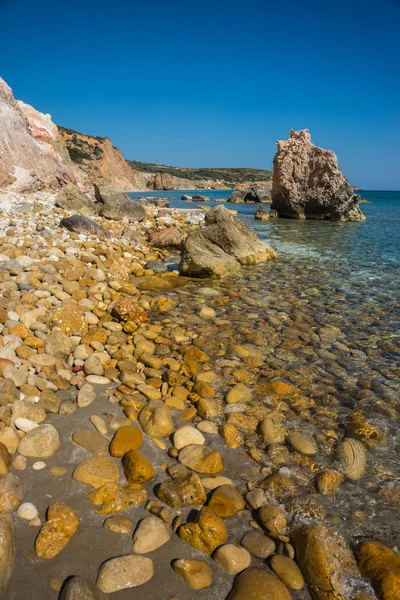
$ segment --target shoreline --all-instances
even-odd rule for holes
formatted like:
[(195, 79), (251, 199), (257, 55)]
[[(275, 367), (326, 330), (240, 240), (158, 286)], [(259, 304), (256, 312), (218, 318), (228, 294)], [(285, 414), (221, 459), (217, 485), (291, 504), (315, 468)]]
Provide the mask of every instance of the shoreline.
[[(231, 281), (192, 280), (146, 267), (148, 260), (171, 266), (176, 251), (151, 248), (147, 232), (174, 228), (193, 229), (193, 225), (185, 220), (185, 212), (199, 209), (159, 209), (146, 204), (147, 220), (127, 226), (136, 235), (124, 230), (128, 224), (94, 217), (95, 222), (113, 232), (111, 239), (71, 233), (56, 226), (66, 212), (53, 206), (53, 196), (40, 198), (25, 212), (2, 212), (1, 221), (8, 220), (0, 249), (13, 261), (3, 269), (1, 283), (9, 295), (2, 298), (6, 312), (0, 334), (16, 336), (15, 347), (5, 353), (26, 376), (23, 384), (13, 369), (7, 369), (18, 385), (10, 406), (22, 392), (19, 409), (28, 418), (55, 426), (62, 442), (50, 457), (29, 458), (23, 471), (14, 466), (19, 451), (13, 451), (10, 472), (21, 480), (23, 497), (11, 511), (15, 514), (21, 502), (33, 502), (39, 512), (39, 520), (32, 524), (14, 515), (18, 553), (6, 600), (18, 600), (22, 590), (54, 600), (68, 577), (76, 574), (94, 582), (102, 562), (124, 554), (132, 555), (132, 533), (142, 518), (160, 516), (170, 532), (169, 541), (147, 555), (154, 563), (155, 575), (138, 589), (149, 598), (156, 598), (161, 580), (170, 594), (185, 600), (210, 597), (226, 598), (236, 578), (208, 555), (183, 540), (188, 515), (202, 505), (174, 508), (157, 498), (157, 485), (192, 472), (212, 486), (216, 482), (235, 486), (241, 500), (230, 489), (222, 503), (232, 516), (221, 518), (228, 532), (228, 544), (240, 544), (245, 533), (260, 532), (288, 559), (302, 547), (294, 534), (301, 527), (328, 526), (327, 540), (336, 536), (335, 518), (330, 517), (333, 499), (317, 491), (313, 482), (316, 475), (328, 469), (331, 453), (339, 441), (332, 433), (338, 425), (331, 382), (322, 384), (322, 391), (288, 368), (292, 354), (303, 337), (303, 348), (313, 348), (309, 328), (310, 316), (288, 311), (296, 296), (284, 296), (290, 274), (278, 265), (245, 268), (238, 279)], [(87, 495), (94, 489), (72, 477), (77, 466), (91, 457), (103, 456), (117, 465), (121, 487), (127, 484), (121, 458), (103, 450), (122, 427), (143, 429), (139, 415), (147, 404), (161, 399), (170, 412), (174, 426), (168, 435), (158, 435), (154, 429), (143, 430), (144, 442), (139, 452), (153, 467), (156, 475), (144, 482), (147, 500), (122, 512), (99, 515)], [(65, 501), (80, 517), (79, 529), (56, 558), (44, 561), (34, 554), (34, 540), (44, 522), (47, 507), (57, 501)], [(200, 446), (220, 454), (223, 468), (209, 466), (203, 451), (187, 467), (179, 458), (181, 450), (175, 442), (175, 432), (186, 424), (206, 439)], [(202, 560), (211, 567), (213, 585), (195, 593), (171, 568), (171, 560), (180, 558)], [(272, 314), (270, 305), (255, 293), (261, 274), (270, 281), (271, 295), (280, 296), (288, 316), (281, 321), (289, 336), (281, 334), (280, 313)], [(317, 330), (320, 339), (314, 348), (316, 361), (336, 343), (344, 345), (343, 332), (336, 326), (321, 324)], [(260, 519), (260, 508), (273, 505), (283, 509), (286, 525), (280, 534)], [(42, 365), (30, 357), (50, 354), (49, 338), (60, 328), (65, 331), (61, 347), (52, 344), (59, 357)], [(123, 535), (102, 525), (112, 515), (130, 519), (130, 530)], [(370, 599), (375, 595), (356, 567), (349, 574)], [(0, 438), (12, 450), (10, 429), (16, 429), (11, 421), (0, 432)], [(23, 318), (28, 308), (45, 312), (36, 317), (45, 328)], [(373, 426), (377, 437), (381, 433), (374, 420), (357, 423), (366, 436)], [(287, 435), (297, 427), (306, 435), (304, 440), (287, 442)], [(250, 567), (270, 567), (271, 562), (250, 555)], [(291, 596), (297, 600), (312, 599), (305, 586)], [(339, 478), (336, 483), (345, 499), (352, 489)], [(112, 593), (116, 600), (130, 598), (130, 588)], [(71, 435), (82, 429), (93, 434), (81, 434), (81, 444), (74, 442)], [(99, 431), (89, 419), (94, 415), (103, 421)], [(329, 552), (325, 561), (315, 569), (329, 569)], [(36, 471), (32, 465), (43, 459), (44, 468)], [(20, 573), (30, 573), (22, 587)], [(309, 452), (310, 439), (319, 449)], [(51, 475), (54, 466), (66, 471)], [(205, 487), (209, 502), (214, 490)], [(55, 320), (49, 316), (60, 310), (61, 316)], [(241, 558), (248, 562), (249, 556), (243, 551)], [(333, 369), (337, 378), (340, 374), (339, 366)], [(357, 528), (357, 520), (347, 526)]]

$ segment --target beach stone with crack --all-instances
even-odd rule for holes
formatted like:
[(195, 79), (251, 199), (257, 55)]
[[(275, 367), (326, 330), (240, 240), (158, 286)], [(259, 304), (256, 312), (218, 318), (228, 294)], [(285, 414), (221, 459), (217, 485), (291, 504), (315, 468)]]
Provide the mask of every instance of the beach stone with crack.
[(47, 458), (53, 455), (61, 444), (57, 430), (51, 424), (43, 424), (33, 429), (22, 438), (18, 447), (18, 452), (25, 457), (38, 458)]
[(180, 526), (178, 532), (179, 537), (196, 548), (205, 552), (211, 555), (218, 546), (226, 543), (228, 535), (227, 529), (223, 520), (207, 507), (202, 507), (196, 518), (195, 522), (186, 523)]
[(170, 532), (166, 524), (160, 518), (153, 516), (141, 520), (133, 536), (133, 551), (138, 554), (144, 554), (155, 550), (169, 541), (170, 537)]
[(0, 514), (7, 513), (13, 510), (18, 506), (22, 499), (23, 495), (23, 491), (22, 486), (17, 477), (12, 473), (8, 473), (7, 475), (0, 479)]
[(244, 547), (234, 544), (226, 544), (219, 547), (214, 554), (213, 557), (216, 562), (229, 573), (235, 575), (241, 572), (250, 566), (251, 562), (251, 555)]
[(221, 454), (217, 451), (206, 446), (195, 444), (186, 446), (180, 450), (178, 457), (179, 462), (189, 468), (199, 473), (206, 475), (213, 475), (217, 474), (223, 470), (223, 466)]
[(35, 552), (39, 558), (49, 559), (53, 558), (62, 551), (75, 533), (79, 527), (80, 521), (78, 516), (69, 506), (62, 502), (57, 502), (48, 508), (47, 513), (47, 520), (43, 525), (35, 541)]
[(214, 491), (207, 505), (213, 512), (222, 518), (233, 518), (239, 510), (242, 510), (245, 506), (245, 502), (240, 494), (234, 486), (228, 485), (222, 485)]
[(143, 440), (143, 434), (136, 426), (123, 426), (118, 429), (114, 435), (110, 445), (110, 452), (111, 456), (121, 458), (130, 450), (137, 450), (141, 447)]
[(245, 534), (241, 540), (242, 546), (248, 550), (255, 557), (263, 560), (274, 554), (276, 548), (276, 544), (272, 539), (265, 535), (260, 531), (250, 531)]
[(13, 569), (16, 549), (16, 543), (13, 522), (5, 519), (0, 519), (0, 597), (4, 597)]
[(211, 585), (212, 581), (212, 574), (209, 566), (207, 562), (202, 560), (188, 559), (181, 558), (174, 561), (173, 562), (172, 566), (175, 572), (188, 584), (190, 588), (195, 590), (202, 589)]
[(105, 456), (108, 455), (109, 444), (109, 440), (105, 436), (101, 435), (98, 431), (81, 429), (75, 431), (72, 436), (73, 441), (80, 446), (92, 454)]
[(176, 430), (174, 434), (173, 439), (174, 447), (179, 450), (186, 446), (193, 444), (202, 445), (205, 443), (205, 439), (201, 432), (193, 426), (189, 425), (186, 425)]
[(74, 576), (66, 583), (62, 590), (59, 600), (107, 600), (108, 598), (96, 585), (84, 578), (79, 576)]
[(138, 420), (144, 432), (153, 437), (157, 438), (170, 436), (173, 430), (172, 418), (170, 409), (160, 400), (151, 400), (140, 412)]
[(148, 557), (133, 555), (125, 555), (110, 559), (101, 565), (97, 578), (97, 585), (104, 593), (112, 593), (123, 589), (140, 586), (150, 580), (154, 573), (154, 566), (152, 560)]
[(236, 580), (227, 600), (291, 600), (291, 596), (285, 585), (281, 582), (277, 576), (260, 568), (250, 568), (242, 572)]
[(272, 557), (270, 563), (272, 570), (287, 587), (292, 590), (299, 590), (303, 588), (305, 584), (303, 576), (297, 564), (289, 557), (277, 554)]
[(77, 481), (84, 484), (89, 485), (96, 489), (107, 483), (117, 483), (119, 478), (119, 472), (117, 464), (110, 458), (105, 456), (94, 456), (83, 461), (76, 467), (73, 473), (73, 478)]
[(279, 540), (281, 536), (285, 536), (287, 531), (287, 521), (286, 514), (280, 506), (270, 504), (260, 508), (259, 513), (259, 519), (264, 529), (273, 537), (277, 537)]
[(147, 496), (146, 490), (139, 484), (133, 483), (126, 486), (121, 486), (117, 483), (111, 482), (103, 485), (96, 489), (88, 495), (89, 499), (96, 505), (101, 505), (103, 506), (95, 511), (99, 514), (113, 514), (121, 512), (133, 506), (140, 504), (146, 500)]
[(137, 450), (129, 450), (124, 456), (122, 462), (124, 473), (128, 483), (143, 483), (152, 479), (155, 477), (155, 471), (151, 463)]
[(156, 492), (158, 498), (167, 505), (173, 508), (186, 508), (192, 506), (196, 506), (203, 505), (207, 499), (205, 490), (198, 475), (194, 473), (189, 473), (182, 477), (177, 477), (173, 479), (163, 481)]
[(128, 534), (132, 533), (133, 529), (133, 523), (130, 519), (120, 516), (116, 516), (114, 517), (110, 517), (106, 519), (104, 523), (104, 527), (110, 531), (121, 534)]

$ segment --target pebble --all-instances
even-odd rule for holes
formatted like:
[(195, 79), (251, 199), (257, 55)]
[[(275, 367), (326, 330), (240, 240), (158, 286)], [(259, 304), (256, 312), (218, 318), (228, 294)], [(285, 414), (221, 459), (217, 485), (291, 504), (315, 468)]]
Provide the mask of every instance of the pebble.
[(276, 554), (271, 559), (270, 564), (273, 571), (290, 590), (299, 590), (303, 588), (305, 584), (302, 574), (299, 568), (293, 560), (285, 556)]
[(272, 539), (265, 535), (260, 531), (250, 531), (245, 534), (241, 540), (242, 546), (248, 550), (251, 554), (257, 558), (264, 560), (270, 556), (275, 552), (276, 546), (275, 542)]
[(33, 470), (37, 471), (42, 470), (46, 467), (46, 463), (43, 461), (37, 461), (32, 464), (32, 466)]
[(19, 418), (16, 418), (14, 423), (16, 428), (27, 433), (38, 426), (38, 423), (35, 422), (29, 419), (21, 417), (17, 417)]
[(60, 445), (60, 439), (57, 431), (51, 424), (44, 424), (32, 429), (20, 442), (18, 448), (19, 453), (25, 457), (40, 458), (47, 458), (53, 455)]
[(110, 379), (106, 377), (98, 375), (88, 375), (86, 378), (86, 382), (90, 384), (93, 384), (106, 385), (110, 383)]
[(170, 532), (167, 526), (160, 518), (153, 516), (141, 520), (133, 536), (133, 551), (138, 554), (144, 554), (155, 550), (169, 541), (170, 537)]
[(104, 593), (112, 593), (123, 589), (140, 586), (150, 580), (154, 573), (154, 566), (152, 561), (149, 557), (138, 556), (130, 554), (116, 557), (108, 560), (101, 565), (97, 578), (97, 585)]
[(201, 482), (205, 489), (212, 490), (224, 485), (229, 485), (233, 486), (233, 480), (225, 476), (221, 476), (213, 477), (206, 477), (201, 479)]
[(212, 581), (212, 574), (209, 566), (207, 562), (203, 560), (187, 559), (182, 558), (173, 561), (172, 566), (174, 570), (179, 576), (183, 578), (190, 588), (195, 590), (202, 589), (211, 585)]
[(34, 504), (30, 502), (25, 502), (18, 507), (17, 514), (19, 517), (25, 520), (30, 521), (38, 516), (38, 511)]
[(111, 531), (115, 533), (124, 534), (128, 534), (132, 533), (134, 527), (133, 522), (129, 519), (124, 517), (118, 516), (113, 516), (115, 517), (110, 517), (104, 521), (104, 527)]
[(311, 438), (298, 432), (292, 432), (288, 435), (287, 439), (293, 449), (302, 454), (309, 456), (315, 455), (318, 451), (318, 448), (314, 440)]
[(106, 435), (108, 431), (107, 425), (104, 419), (101, 417), (97, 415), (93, 415), (90, 417), (90, 421), (96, 429), (97, 431), (103, 435)]
[(173, 442), (176, 449), (179, 450), (191, 444), (195, 444), (202, 445), (205, 443), (205, 439), (201, 432), (194, 427), (190, 425), (186, 425), (176, 430), (173, 436)]
[(214, 554), (213, 559), (230, 574), (235, 575), (249, 567), (251, 563), (251, 555), (245, 548), (235, 544), (226, 544), (219, 547)]

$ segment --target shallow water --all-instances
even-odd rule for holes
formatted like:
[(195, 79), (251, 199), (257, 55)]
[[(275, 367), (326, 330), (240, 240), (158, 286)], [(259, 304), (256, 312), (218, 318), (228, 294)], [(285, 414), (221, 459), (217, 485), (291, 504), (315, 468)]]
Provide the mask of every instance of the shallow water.
[[(252, 217), (258, 205), (228, 205), (238, 211), (242, 219), (278, 251), (278, 260), (243, 270), (241, 279), (211, 283), (221, 294), (220, 298), (201, 295), (199, 288), (211, 286), (208, 280), (171, 294), (179, 303), (169, 315), (175, 323), (191, 328), (204, 338), (204, 349), (215, 356), (215, 368), (224, 376), (226, 384), (232, 383), (235, 364), (254, 373), (256, 386), (276, 378), (292, 383), (310, 400), (310, 408), (292, 412), (288, 424), (289, 429), (299, 429), (314, 436), (320, 448), (314, 464), (303, 471), (303, 465), (290, 457), (280, 465), (295, 478), (310, 477), (302, 492), (309, 502), (315, 501), (325, 512), (325, 519), (343, 530), (352, 543), (367, 536), (399, 548), (398, 506), (382, 498), (382, 489), (400, 486), (399, 449), (400, 364), (399, 315), (400, 192), (362, 192), (362, 196), (373, 203), (361, 205), (367, 221), (359, 223), (338, 223), (276, 219), (268, 222), (258, 222)], [(316, 495), (310, 472), (337, 467), (336, 448), (343, 435), (348, 435), (349, 417), (357, 409), (382, 436), (381, 442), (361, 435), (367, 449), (368, 459), (366, 475), (359, 481), (346, 480), (334, 498)], [(233, 344), (254, 344), (263, 356), (263, 364), (253, 367), (249, 361), (240, 362), (232, 349)], [(170, 198), (172, 206), (190, 208), (198, 205), (178, 200), (182, 192), (162, 192), (150, 194)], [(248, 447), (259, 446), (263, 456), (262, 463), (276, 465), (256, 434), (249, 436)], [(217, 317), (206, 322), (197, 315), (203, 303), (214, 308)], [(228, 197), (230, 192), (204, 191), (213, 198)], [(302, 518), (314, 518), (313, 510), (308, 506)], [(226, 360), (233, 361), (230, 368)]]

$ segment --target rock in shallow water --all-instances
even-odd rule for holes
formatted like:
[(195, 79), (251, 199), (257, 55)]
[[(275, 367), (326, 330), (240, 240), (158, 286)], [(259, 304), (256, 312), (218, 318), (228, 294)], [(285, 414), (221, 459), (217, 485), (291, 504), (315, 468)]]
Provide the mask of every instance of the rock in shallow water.
[(191, 444), (186, 446), (180, 450), (178, 457), (179, 462), (189, 468), (199, 473), (206, 475), (214, 475), (222, 471), (223, 467), (222, 458), (219, 452), (206, 446), (195, 444)]
[(224, 521), (214, 513), (208, 507), (203, 507), (198, 514), (195, 523), (187, 523), (179, 527), (179, 537), (196, 548), (210, 554), (219, 546), (226, 543), (228, 534)]
[(162, 482), (157, 491), (157, 497), (163, 502), (173, 508), (186, 508), (192, 506), (196, 506), (203, 505), (207, 499), (205, 490), (198, 475), (194, 473), (188, 473), (187, 475)]
[(219, 547), (213, 555), (214, 560), (229, 573), (235, 575), (241, 572), (249, 567), (251, 563), (251, 555), (245, 548), (235, 544), (226, 544)]
[(274, 170), (271, 209), (277, 211), (279, 216), (302, 219), (325, 219), (347, 221), (359, 221), (365, 219), (358, 206), (360, 200), (339, 168), (336, 155), (331, 151), (322, 149), (312, 144), (308, 130), (295, 131), (291, 130), (289, 139), (277, 142), (278, 150), (274, 158)]
[(400, 556), (389, 548), (376, 541), (369, 540), (361, 543), (357, 549), (357, 553), (360, 569), (363, 576), (370, 580), (378, 596), (379, 600), (399, 600), (400, 596)]

